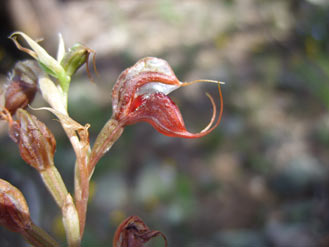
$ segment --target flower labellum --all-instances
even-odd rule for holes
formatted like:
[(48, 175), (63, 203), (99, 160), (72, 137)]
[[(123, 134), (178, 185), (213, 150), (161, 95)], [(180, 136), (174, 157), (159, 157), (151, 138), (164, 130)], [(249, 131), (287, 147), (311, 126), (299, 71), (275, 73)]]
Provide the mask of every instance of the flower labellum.
[[(220, 82), (209, 80), (198, 80), (190, 82), (180, 82), (175, 75), (168, 63), (164, 60), (153, 57), (147, 57), (140, 60), (133, 66), (122, 72), (113, 88), (112, 94), (113, 114), (112, 118), (118, 121), (123, 126), (128, 125), (143, 121), (150, 123), (156, 130), (163, 134), (168, 136), (190, 138), (197, 138), (207, 135), (219, 125), (223, 108), (221, 91), (219, 86)], [(218, 119), (215, 124), (216, 108), (213, 99), (209, 96), (214, 109), (212, 119), (205, 129), (198, 133), (191, 133), (187, 131), (180, 111), (176, 105), (167, 95), (173, 91), (181, 87), (202, 81), (216, 83), (218, 83), (221, 105)]]
[(41, 72), (40, 68), (38, 66), (37, 62), (32, 60), (24, 60), (26, 61), (17, 62), (13, 70), (9, 75), (8, 82), (5, 86), (5, 91), (4, 95), (5, 97), (5, 107), (9, 112), (13, 116), (18, 108), (26, 108), (28, 104), (32, 102), (38, 89), (37, 84), (38, 77)]

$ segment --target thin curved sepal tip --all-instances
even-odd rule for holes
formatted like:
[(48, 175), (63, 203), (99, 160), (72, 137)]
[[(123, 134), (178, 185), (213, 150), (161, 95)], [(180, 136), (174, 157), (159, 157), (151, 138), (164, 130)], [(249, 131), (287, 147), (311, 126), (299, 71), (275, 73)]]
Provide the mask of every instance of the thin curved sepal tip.
[(37, 59), (37, 53), (34, 51), (28, 48), (23, 47), (18, 41), (17, 38), (17, 34), (16, 32), (12, 34), (8, 37), (8, 38), (12, 40), (18, 49), (19, 50), (28, 54), (35, 59)]
[(214, 100), (210, 94), (208, 93), (206, 93), (206, 95), (209, 99), (212, 105), (213, 111), (213, 113), (210, 121), (208, 125), (202, 130), (201, 131), (200, 133), (202, 133), (208, 130), (213, 124), (215, 120), (217, 110), (216, 112), (216, 106)]
[(175, 137), (192, 138), (199, 138), (204, 136), (210, 133), (220, 124), (223, 112), (223, 98), (220, 86), (220, 83), (216, 83), (218, 84), (219, 97), (220, 101), (220, 108), (218, 118), (215, 124), (214, 125), (215, 117), (217, 114), (217, 109), (214, 101), (212, 97), (208, 94), (207, 95), (212, 103), (213, 111), (212, 117), (209, 123), (201, 132), (197, 133), (192, 133), (185, 131), (187, 132), (180, 133), (176, 133)]
[(209, 83), (222, 84), (226, 84), (225, 82), (221, 81), (212, 80), (204, 79), (197, 79), (199, 80), (194, 80), (190, 82), (182, 82), (181, 86), (187, 86), (198, 83), (203, 82)]
[(93, 83), (95, 83), (95, 82), (91, 74), (91, 70), (90, 72), (88, 61), (89, 61), (89, 56), (92, 52), (93, 56), (92, 61), (94, 71), (97, 77), (99, 77), (99, 73), (96, 67), (96, 51), (92, 49), (88, 48), (87, 49), (88, 53), (86, 57), (85, 63), (86, 65), (86, 69), (89, 80)]

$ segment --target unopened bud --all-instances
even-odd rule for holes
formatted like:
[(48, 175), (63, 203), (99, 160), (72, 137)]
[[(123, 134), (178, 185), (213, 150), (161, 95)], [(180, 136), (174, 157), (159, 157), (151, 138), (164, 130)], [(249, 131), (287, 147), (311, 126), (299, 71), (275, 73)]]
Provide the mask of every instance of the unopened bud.
[(56, 142), (54, 137), (51, 131), (47, 128), (45, 124), (38, 120), (35, 116), (30, 114), (26, 111), (20, 108), (17, 112), (17, 120), (20, 126), (19, 131), (19, 146), (20, 154), (24, 161), (39, 171), (42, 171), (49, 167), (53, 165), (54, 154), (56, 146)]
[(41, 72), (41, 70), (38, 65), (36, 61), (30, 60), (27, 60), (16, 63), (14, 68), (9, 77), (8, 82), (5, 89), (5, 107), (13, 116), (18, 108), (26, 108), (28, 104), (32, 102), (38, 89), (37, 84), (38, 77)]
[(25, 199), (21, 192), (15, 187), (6, 181), (1, 179), (0, 180), (0, 224), (12, 231), (16, 232), (20, 232), (25, 230), (29, 228), (32, 223), (30, 217), (29, 209)]
[[(83, 64), (87, 64), (89, 56), (93, 51), (85, 46), (81, 44), (77, 43), (66, 53), (61, 61), (61, 65), (64, 69), (67, 75), (72, 76)], [(87, 68), (88, 70), (88, 65)]]

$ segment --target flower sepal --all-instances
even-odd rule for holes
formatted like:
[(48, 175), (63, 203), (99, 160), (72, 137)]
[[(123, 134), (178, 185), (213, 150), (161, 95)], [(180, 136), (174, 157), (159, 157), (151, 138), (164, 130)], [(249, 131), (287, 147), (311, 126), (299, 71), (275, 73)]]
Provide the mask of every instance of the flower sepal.
[[(45, 72), (58, 79), (60, 82), (63, 89), (68, 87), (68, 85), (65, 85), (70, 82), (70, 78), (69, 77), (66, 73), (64, 69), (61, 65), (60, 62), (48, 54), (48, 52), (35, 41), (23, 32), (15, 32), (11, 34), (9, 38), (13, 40), (18, 49), (28, 54), (38, 61), (40, 65), (44, 70)], [(28, 48), (23, 47), (18, 40), (18, 37), (21, 37), (30, 47), (30, 49)]]

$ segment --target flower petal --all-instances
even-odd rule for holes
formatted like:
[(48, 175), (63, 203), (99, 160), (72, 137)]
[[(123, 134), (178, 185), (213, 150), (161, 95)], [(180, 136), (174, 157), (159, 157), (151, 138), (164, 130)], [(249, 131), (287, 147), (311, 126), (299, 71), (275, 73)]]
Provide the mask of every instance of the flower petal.
[(202, 131), (198, 133), (191, 133), (187, 131), (180, 111), (176, 104), (166, 95), (162, 93), (156, 93), (151, 95), (143, 96), (144, 95), (139, 96), (133, 101), (132, 106), (131, 113), (123, 120), (125, 125), (134, 124), (134, 123), (144, 121), (149, 123), (158, 131), (163, 134), (168, 136), (190, 138), (198, 138), (204, 136), (208, 134), (216, 127), (217, 127), (220, 121), (222, 109), (222, 104), (219, 118), (214, 126), (210, 128), (213, 124), (215, 120), (216, 112), (216, 107), (213, 99), (209, 96), (211, 102), (214, 109), (212, 118), (210, 122), (206, 128)]
[(59, 63), (60, 63), (65, 54), (65, 45), (63, 37), (61, 33), (58, 33), (59, 41), (58, 45), (57, 56), (56, 58)]

